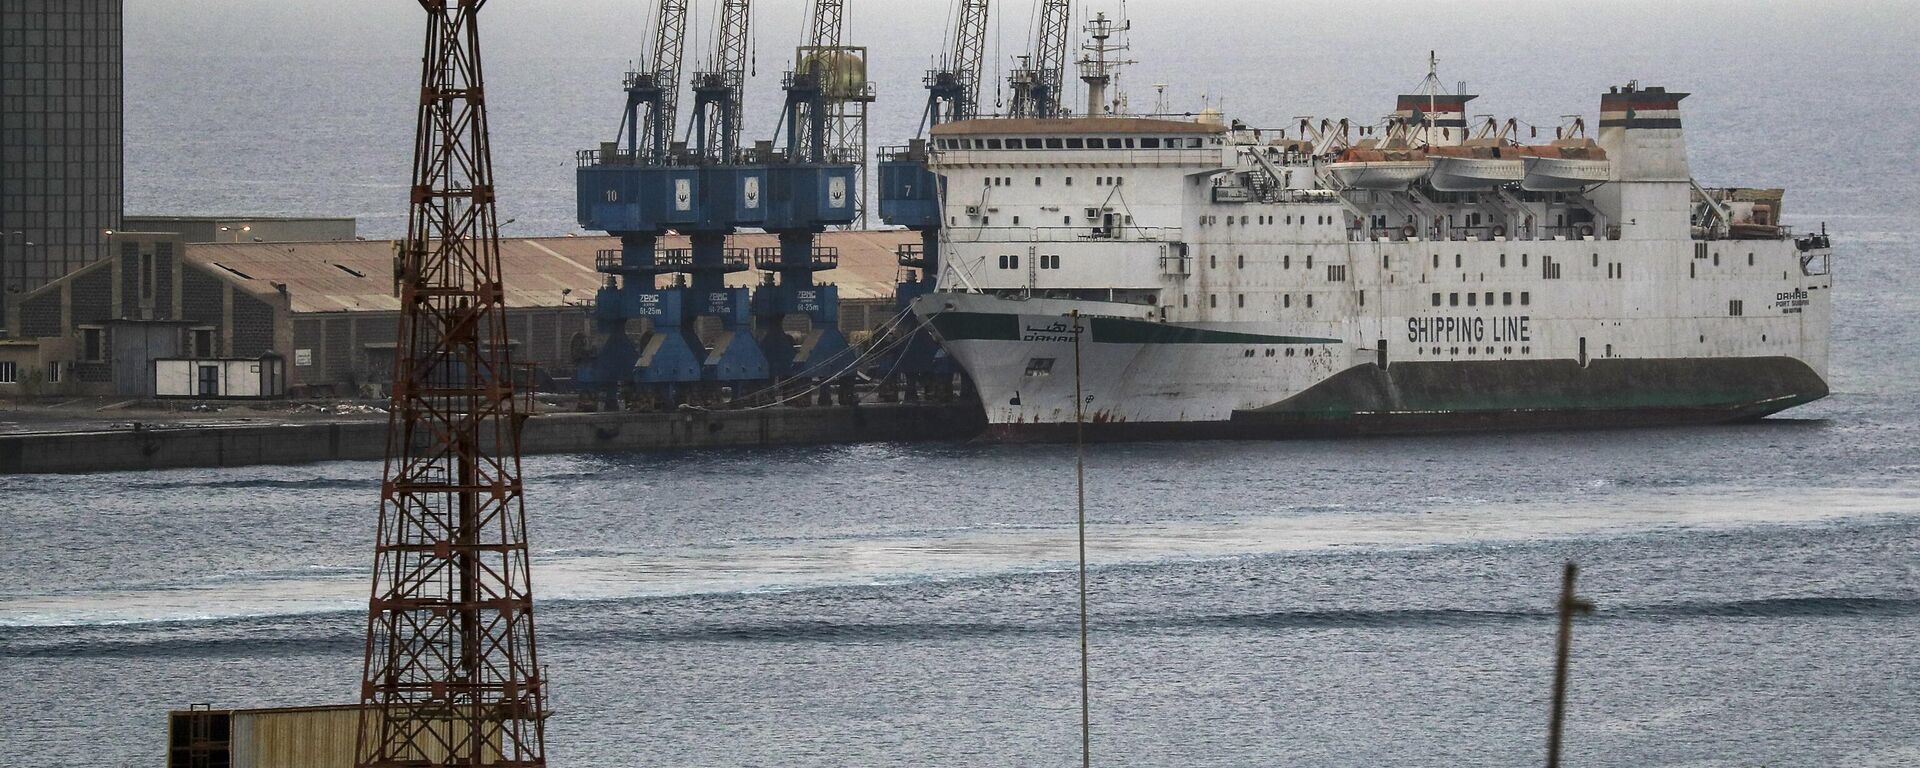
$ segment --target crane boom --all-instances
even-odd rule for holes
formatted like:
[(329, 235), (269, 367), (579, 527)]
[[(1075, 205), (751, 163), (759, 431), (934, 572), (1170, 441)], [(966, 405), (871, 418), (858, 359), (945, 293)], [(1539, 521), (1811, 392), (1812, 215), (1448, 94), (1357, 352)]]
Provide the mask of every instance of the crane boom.
[(836, 48), (841, 46), (844, 35), (844, 0), (816, 0), (813, 6), (808, 29), (808, 46), (816, 48)]
[(697, 111), (693, 119), (695, 132), (700, 132), (701, 150), (708, 158), (726, 162), (733, 160), (733, 153), (739, 148), (742, 129), (742, 107), (747, 64), (751, 0), (722, 0), (719, 27), (717, 31), (714, 56), (707, 71), (696, 73), (693, 79)]
[(989, 0), (958, 0), (958, 10), (953, 41), (935, 67), (927, 73), (924, 83), (929, 92), (926, 120), (934, 124), (977, 117), (986, 25), (989, 7)]
[(987, 22), (989, 11), (989, 0), (961, 0), (960, 13), (951, 50), (952, 58), (950, 65), (954, 72), (961, 73), (962, 101), (955, 103), (951, 117), (955, 119), (970, 119), (977, 115)]
[[(658, 102), (651, 120), (639, 126), (643, 136), (641, 146), (652, 148), (663, 143), (676, 124), (679, 77), (684, 56), (687, 0), (660, 0), (651, 55), (651, 68), (647, 73), (654, 88), (658, 89)], [(636, 79), (630, 76), (630, 83)]]
[(1042, 0), (1034, 48), (1027, 58), (1028, 67), (1016, 70), (1010, 78), (1013, 94), (1012, 112), (1015, 116), (1048, 118), (1061, 116), (1060, 101), (1063, 85), (1070, 15), (1070, 0)]

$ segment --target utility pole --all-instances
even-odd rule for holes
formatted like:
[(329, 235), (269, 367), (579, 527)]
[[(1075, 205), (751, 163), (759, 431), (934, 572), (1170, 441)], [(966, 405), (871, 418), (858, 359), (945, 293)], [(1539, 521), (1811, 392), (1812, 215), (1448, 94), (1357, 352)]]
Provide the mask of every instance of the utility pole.
[(545, 688), (536, 652), (520, 460), (520, 431), (526, 412), (511, 376), (477, 17), (486, 0), (421, 0), (428, 22), (421, 80), (408, 229), (395, 264), (401, 307), (361, 688), (361, 713), (355, 763), (359, 768), (462, 766), (544, 767)]
[(1562, 724), (1564, 716), (1565, 693), (1568, 674), (1573, 615), (1591, 613), (1594, 604), (1578, 598), (1574, 592), (1578, 568), (1574, 562), (1567, 562), (1564, 569), (1562, 588), (1558, 603), (1558, 632), (1556, 650), (1555, 673), (1552, 696), (1547, 761), (1547, 768), (1558, 768), (1562, 741)]

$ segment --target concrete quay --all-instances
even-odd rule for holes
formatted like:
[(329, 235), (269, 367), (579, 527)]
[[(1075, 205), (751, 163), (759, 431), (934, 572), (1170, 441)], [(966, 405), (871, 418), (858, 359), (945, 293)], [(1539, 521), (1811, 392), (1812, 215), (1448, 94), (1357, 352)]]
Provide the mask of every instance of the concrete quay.
[[(691, 449), (716, 447), (869, 442), (960, 440), (979, 434), (985, 425), (977, 403), (944, 403), (865, 404), (852, 407), (785, 407), (750, 410), (685, 410), (669, 413), (602, 412), (541, 414), (529, 418), (522, 431), (523, 454)], [(263, 422), (95, 427), (0, 434), (0, 474), (71, 473), (301, 463), (341, 460), (377, 460), (385, 456), (386, 419)]]

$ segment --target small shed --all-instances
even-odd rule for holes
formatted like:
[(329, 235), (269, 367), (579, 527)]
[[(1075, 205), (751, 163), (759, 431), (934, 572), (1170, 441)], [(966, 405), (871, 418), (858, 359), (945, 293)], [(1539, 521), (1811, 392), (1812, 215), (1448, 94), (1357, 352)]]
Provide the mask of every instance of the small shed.
[(164, 358), (153, 360), (152, 396), (159, 398), (241, 399), (270, 398), (284, 396), (286, 392), (284, 360), (276, 355), (268, 354), (256, 359), (218, 359)]

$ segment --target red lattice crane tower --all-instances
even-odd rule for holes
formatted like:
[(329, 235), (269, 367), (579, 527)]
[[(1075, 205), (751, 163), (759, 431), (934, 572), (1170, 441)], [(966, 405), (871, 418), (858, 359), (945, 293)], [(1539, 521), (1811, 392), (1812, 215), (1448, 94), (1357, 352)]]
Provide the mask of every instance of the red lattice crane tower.
[(396, 260), (396, 287), (402, 306), (392, 388), (389, 428), (363, 674), (358, 767), (438, 766), (544, 766), (544, 685), (536, 655), (518, 434), (526, 411), (510, 371), (477, 19), (485, 0), (420, 0), (427, 18), (408, 229)]

